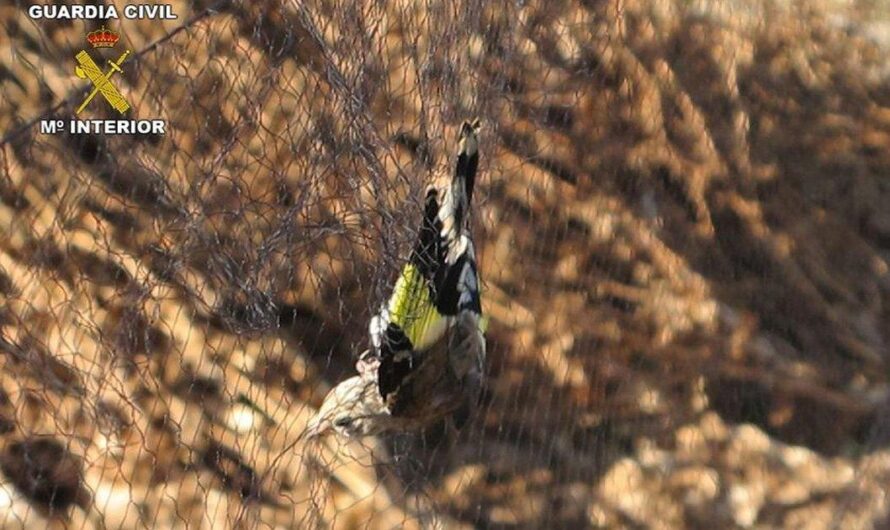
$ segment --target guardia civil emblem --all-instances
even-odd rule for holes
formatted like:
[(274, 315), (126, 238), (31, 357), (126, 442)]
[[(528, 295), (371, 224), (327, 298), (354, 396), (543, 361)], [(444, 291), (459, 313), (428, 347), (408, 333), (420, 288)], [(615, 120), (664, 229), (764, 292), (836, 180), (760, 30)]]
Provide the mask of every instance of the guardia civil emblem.
[[(130, 54), (131, 50), (126, 50), (115, 60), (108, 60), (108, 70), (104, 72), (89, 53), (82, 49), (76, 56), (77, 64), (75, 68), (75, 74), (82, 79), (89, 79), (94, 87), (77, 109), (75, 114), (79, 115), (94, 98), (98, 93), (116, 110), (123, 115), (131, 106), (112, 82), (112, 77), (117, 73), (122, 73), (121, 66)], [(87, 34), (86, 39), (94, 49), (113, 48), (121, 38), (119, 34), (102, 26), (101, 28)]]

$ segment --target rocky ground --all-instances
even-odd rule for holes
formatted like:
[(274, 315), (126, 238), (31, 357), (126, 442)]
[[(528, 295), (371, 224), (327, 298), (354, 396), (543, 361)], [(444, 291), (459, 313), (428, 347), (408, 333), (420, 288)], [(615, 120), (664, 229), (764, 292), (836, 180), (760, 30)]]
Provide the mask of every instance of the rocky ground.
[[(167, 119), (171, 131), (163, 137), (41, 135), (34, 119), (71, 117), (85, 90), (72, 61), (92, 24), (29, 20), (22, 2), (0, 6), (0, 516), (3, 528), (373, 528), (416, 527), (545, 528), (890, 528), (885, 490), (890, 482), (890, 335), (890, 77), (886, 2), (747, 3), (626, 0), (622, 1), (428, 4), (321, 1), (259, 7), (251, 2), (173, 2), (179, 21), (111, 21), (126, 47), (134, 50), (117, 85), (132, 104), (131, 117)], [(476, 418), (458, 437), (442, 429), (353, 445), (307, 446), (297, 437), (327, 389), (351, 371), (351, 355), (364, 347), (367, 317), (384, 298), (413, 235), (422, 188), (447, 173), (457, 123), (475, 114), (483, 119), (483, 158), (474, 221), (489, 317), (490, 383)], [(90, 105), (86, 117), (112, 117), (103, 105)]]

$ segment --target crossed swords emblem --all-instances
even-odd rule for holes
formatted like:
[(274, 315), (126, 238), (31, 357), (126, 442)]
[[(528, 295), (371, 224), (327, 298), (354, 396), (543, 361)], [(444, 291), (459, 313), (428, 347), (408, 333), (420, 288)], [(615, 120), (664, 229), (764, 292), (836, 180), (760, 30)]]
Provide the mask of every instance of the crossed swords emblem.
[(80, 114), (99, 92), (115, 110), (122, 114), (130, 108), (129, 104), (111, 82), (110, 78), (116, 73), (122, 73), (120, 66), (130, 54), (131, 50), (127, 50), (115, 61), (109, 61), (110, 70), (103, 72), (86, 51), (81, 51), (75, 56), (78, 64), (75, 68), (76, 75), (82, 79), (89, 79), (95, 87), (77, 109), (75, 114)]

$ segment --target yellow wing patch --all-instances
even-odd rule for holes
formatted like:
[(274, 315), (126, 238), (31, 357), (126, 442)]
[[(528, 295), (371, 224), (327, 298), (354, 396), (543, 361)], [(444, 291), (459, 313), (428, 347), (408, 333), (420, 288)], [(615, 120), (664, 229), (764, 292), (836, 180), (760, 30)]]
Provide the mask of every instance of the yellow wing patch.
[(389, 305), (389, 310), (391, 321), (399, 326), (411, 342), (416, 350), (423, 350), (435, 343), (444, 333), (447, 326), (447, 318), (438, 312), (433, 301), (426, 281), (420, 272), (413, 264), (409, 263), (404, 268), (395, 286)]

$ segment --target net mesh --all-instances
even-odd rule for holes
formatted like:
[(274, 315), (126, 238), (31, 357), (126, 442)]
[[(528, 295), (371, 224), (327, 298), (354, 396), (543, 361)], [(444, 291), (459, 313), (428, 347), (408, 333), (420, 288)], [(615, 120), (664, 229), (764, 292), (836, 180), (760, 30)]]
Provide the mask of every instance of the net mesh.
[[(89, 51), (106, 60), (132, 49), (115, 83), (132, 106), (128, 118), (167, 120), (165, 135), (42, 134), (39, 120), (68, 120), (90, 89), (73, 71), (86, 34), (104, 21), (31, 20), (25, 1), (0, 6), (0, 524), (4, 528), (774, 528), (889, 528), (885, 487), (890, 481), (888, 407), (890, 96), (886, 2), (687, 2), (662, 0), (477, 2), (320, 2), (172, 1), (177, 20), (104, 20), (122, 39), (113, 52)], [(488, 324), (487, 387), (470, 423), (458, 433), (436, 424), (423, 432), (308, 444), (299, 435), (330, 386), (353, 374), (354, 356), (368, 346), (367, 322), (387, 296), (416, 234), (424, 187), (450, 174), (460, 120), (480, 116), (481, 164), (472, 217)], [(81, 118), (117, 118), (107, 103), (94, 101)]]

